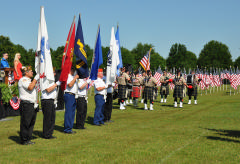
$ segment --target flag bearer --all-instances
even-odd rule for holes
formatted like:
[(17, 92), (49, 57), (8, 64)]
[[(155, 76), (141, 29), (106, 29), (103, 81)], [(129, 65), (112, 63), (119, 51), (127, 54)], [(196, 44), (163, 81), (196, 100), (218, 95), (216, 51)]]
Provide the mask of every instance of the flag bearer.
[[(193, 71), (191, 71), (191, 75), (189, 76), (188, 77), (189, 80), (188, 81), (187, 79), (188, 88), (187, 92), (189, 97), (189, 101), (188, 104), (191, 104), (191, 98), (193, 95), (194, 99), (194, 104), (197, 104), (197, 85), (199, 82), (199, 80), (197, 76), (195, 76), (195, 72)], [(189, 81), (189, 84), (188, 82)]]
[[(43, 91), (42, 90), (41, 100), (41, 104), (43, 115), (43, 138), (48, 139), (52, 139), (56, 138), (56, 137), (52, 135), (54, 130), (56, 113), (55, 111), (56, 109), (56, 105), (57, 101), (55, 101), (57, 97), (57, 86), (58, 86), (62, 83), (58, 81), (55, 83), (51, 83), (48, 88)], [(55, 70), (54, 71), (54, 75), (56, 75)]]
[(68, 73), (67, 85), (64, 96), (65, 108), (64, 125), (64, 132), (67, 134), (72, 134), (77, 132), (73, 131), (72, 130), (74, 122), (76, 106), (76, 101), (75, 97), (77, 92), (77, 79), (80, 77), (77, 75), (74, 76), (75, 72), (75, 68), (73, 67), (72, 66), (70, 73), (69, 75)]
[(104, 125), (104, 114), (103, 116), (105, 101), (106, 89), (108, 88), (103, 80), (103, 70), (101, 69), (98, 70), (97, 80), (94, 81), (95, 91), (95, 104), (96, 106), (94, 115), (93, 124), (99, 126)]
[(91, 80), (89, 79), (84, 78), (84, 79), (82, 78), (78, 80), (78, 92), (77, 105), (76, 122), (76, 128), (79, 129), (87, 129), (84, 126), (87, 113), (87, 103), (86, 99), (87, 93), (87, 84), (91, 82)]
[(147, 76), (145, 77), (143, 82), (144, 86), (144, 110), (148, 110), (147, 105), (147, 100), (150, 100), (150, 110), (154, 110), (153, 107), (153, 89), (155, 85), (156, 87), (157, 83), (157, 82), (155, 78), (151, 76), (153, 75), (152, 74), (150, 70), (147, 71)]
[(177, 72), (177, 76), (175, 76), (175, 79), (173, 81), (175, 85), (174, 90), (173, 96), (174, 98), (174, 107), (177, 107), (177, 98), (180, 98), (180, 106), (178, 107), (182, 108), (183, 106), (183, 93), (184, 85), (187, 86), (185, 79), (182, 77), (181, 72), (179, 69)]
[(33, 76), (33, 72), (31, 68), (32, 67), (28, 67), (21, 73), (23, 73), (23, 77), (20, 79), (18, 84), (20, 99), (21, 99), (20, 108), (20, 113), (21, 117), (20, 122), (20, 132), (21, 144), (26, 145), (34, 144), (36, 143), (32, 142), (31, 141), (32, 134), (36, 119), (37, 112), (36, 107), (37, 93), (35, 87), (36, 83), (39, 78), (39, 74), (35, 76), (33, 81), (31, 81), (31, 79)]
[(120, 102), (120, 110), (124, 110), (125, 109), (124, 104), (124, 103), (126, 96), (126, 82), (131, 80), (130, 79), (130, 78), (125, 71), (126, 70), (124, 66), (121, 70), (121, 74), (120, 75), (117, 79), (118, 85), (118, 91)]
[[(167, 96), (169, 95), (169, 79), (170, 79), (168, 75), (167, 76), (167, 71), (165, 70), (164, 69), (163, 74), (160, 78), (161, 87), (160, 88), (161, 102), (162, 103), (164, 102), (165, 104), (167, 100)], [(163, 97), (165, 97), (164, 101), (163, 102)]]

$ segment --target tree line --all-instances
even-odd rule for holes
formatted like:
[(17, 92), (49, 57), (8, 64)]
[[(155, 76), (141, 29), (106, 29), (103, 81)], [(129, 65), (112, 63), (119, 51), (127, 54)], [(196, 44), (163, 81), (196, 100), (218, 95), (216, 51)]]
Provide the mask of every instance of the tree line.
[[(240, 67), (240, 55), (233, 63), (232, 56), (227, 45), (226, 45), (218, 41), (211, 40), (203, 48), (200, 53), (198, 59), (195, 53), (188, 50), (184, 44), (177, 43), (172, 45), (167, 59), (164, 59), (160, 54), (156, 52), (152, 44), (147, 44), (139, 43), (131, 50), (126, 49), (128, 48), (121, 47), (122, 60), (124, 65), (132, 65), (133, 70), (137, 70), (140, 66), (139, 62), (151, 47), (153, 47), (150, 60), (151, 66), (151, 70), (157, 70), (159, 66), (163, 69), (181, 68), (185, 68), (186, 70), (199, 68), (208, 68), (206, 69), (215, 68), (229, 68), (230, 65), (236, 67)], [(35, 50), (31, 49), (27, 50), (21, 45), (12, 43), (9, 37), (1, 35), (0, 38), (0, 54), (7, 53), (9, 54), (9, 65), (13, 68), (13, 62), (15, 54), (18, 52), (21, 54), (21, 63), (26, 66), (27, 65), (31, 65), (34, 69), (35, 61)], [(61, 69), (62, 55), (64, 50), (64, 46), (59, 46), (56, 50), (50, 49), (51, 51), (53, 66), (57, 69)], [(86, 44), (85, 47), (88, 58), (87, 59), (89, 67), (91, 67), (92, 60), (93, 54), (93, 48)], [(106, 68), (107, 60), (107, 55), (110, 47), (102, 47), (103, 59), (103, 63), (100, 68)], [(74, 64), (76, 59), (74, 55), (73, 62)]]

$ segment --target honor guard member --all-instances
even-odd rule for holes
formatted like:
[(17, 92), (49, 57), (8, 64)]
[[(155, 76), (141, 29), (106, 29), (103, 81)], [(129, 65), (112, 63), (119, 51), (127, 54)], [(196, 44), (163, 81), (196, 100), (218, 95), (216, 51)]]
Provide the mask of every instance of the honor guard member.
[[(52, 139), (57, 138), (52, 135), (54, 130), (56, 113), (56, 107), (57, 101), (55, 101), (57, 97), (57, 86), (58, 86), (62, 83), (58, 81), (56, 83), (52, 82), (47, 89), (46, 89), (42, 91), (41, 100), (41, 104), (43, 115), (43, 138), (48, 139)], [(56, 74), (54, 69), (54, 75)]]
[(85, 79), (87, 78), (83, 79), (82, 78), (78, 80), (78, 92), (77, 105), (76, 122), (76, 129), (87, 129), (84, 126), (87, 113), (87, 100), (86, 102), (87, 94), (87, 86), (89, 82), (90, 84), (91, 80), (89, 79)]
[(38, 79), (39, 79), (39, 74), (36, 75), (33, 81), (31, 81), (31, 79), (33, 76), (33, 72), (31, 68), (32, 67), (28, 67), (21, 73), (23, 73), (23, 77), (19, 80), (18, 84), (20, 99), (21, 100), (20, 105), (20, 113), (21, 117), (20, 122), (20, 132), (21, 144), (26, 145), (35, 144), (35, 143), (30, 141), (32, 136), (32, 134), (36, 119), (37, 111), (35, 108), (36, 107), (37, 93), (35, 87), (36, 84)]
[(157, 82), (155, 78), (153, 77), (152, 76), (151, 72), (149, 69), (147, 72), (147, 76), (145, 78), (143, 82), (144, 86), (144, 110), (148, 110), (147, 105), (147, 100), (150, 100), (150, 110), (154, 110), (153, 107), (153, 89), (155, 85), (156, 87), (157, 83)]
[(173, 96), (174, 100), (174, 107), (177, 107), (177, 98), (180, 98), (180, 106), (178, 107), (182, 108), (183, 106), (183, 93), (184, 85), (187, 86), (185, 79), (182, 77), (181, 72), (180, 70), (177, 70), (177, 76), (175, 76), (175, 79), (173, 81), (175, 85), (174, 90)]
[(195, 72), (193, 71), (191, 71), (191, 75), (188, 75), (187, 78), (187, 82), (188, 88), (187, 93), (189, 97), (189, 101), (188, 104), (191, 104), (191, 98), (193, 95), (194, 99), (194, 104), (197, 104), (197, 86), (199, 82), (199, 80), (197, 76), (195, 76)]
[(118, 85), (118, 91), (120, 102), (120, 110), (124, 110), (125, 109), (124, 104), (124, 103), (126, 96), (126, 85), (127, 81), (130, 81), (130, 78), (126, 72), (125, 74), (125, 70), (126, 70), (124, 66), (121, 70), (121, 74), (120, 75), (117, 79)]
[[(167, 76), (167, 71), (165, 70), (164, 69), (163, 74), (160, 78), (161, 87), (160, 88), (161, 102), (162, 103), (164, 102), (165, 104), (167, 100), (167, 96), (169, 95), (169, 79), (170, 79), (168, 75)], [(163, 102), (163, 97), (165, 97), (164, 101)]]
[(140, 89), (140, 85), (142, 85), (142, 81), (143, 81), (141, 77), (139, 77), (139, 72), (137, 71), (136, 70), (135, 75), (132, 79), (133, 87), (132, 95), (133, 99), (133, 103), (134, 107), (137, 107), (138, 103), (138, 99), (140, 96), (140, 92), (141, 94)]
[(75, 68), (73, 67), (72, 66), (70, 73), (69, 75), (68, 73), (67, 85), (64, 96), (65, 108), (64, 125), (64, 132), (68, 134), (72, 134), (77, 132), (73, 131), (72, 130), (74, 122), (76, 106), (76, 101), (75, 97), (78, 89), (77, 83), (77, 79), (80, 77), (77, 75), (74, 76), (75, 72)]
[(106, 101), (104, 107), (104, 114), (103, 112), (104, 116), (104, 122), (113, 122), (111, 119), (112, 109), (113, 105), (112, 107), (113, 95), (113, 88), (112, 86), (108, 88), (107, 89), (107, 94)]
[[(143, 82), (146, 76), (146, 73), (144, 71), (142, 74), (141, 81)], [(142, 88), (142, 96), (141, 103), (144, 103), (144, 88)]]
[(103, 116), (105, 101), (106, 89), (107, 87), (104, 81), (103, 80), (103, 70), (101, 69), (98, 70), (97, 80), (94, 81), (95, 93), (95, 104), (96, 106), (94, 115), (93, 124), (99, 126), (104, 125), (104, 114)]

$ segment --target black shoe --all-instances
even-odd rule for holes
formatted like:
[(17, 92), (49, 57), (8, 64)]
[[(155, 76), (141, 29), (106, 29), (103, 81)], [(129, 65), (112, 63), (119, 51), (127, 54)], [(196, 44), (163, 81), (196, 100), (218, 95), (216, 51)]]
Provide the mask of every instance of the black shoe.
[(64, 132), (67, 134), (75, 134), (77, 132), (73, 131), (69, 131), (71, 132)]
[(22, 141), (21, 144), (24, 145), (28, 145), (28, 141)]
[(86, 127), (78, 127), (75, 129), (86, 129)]

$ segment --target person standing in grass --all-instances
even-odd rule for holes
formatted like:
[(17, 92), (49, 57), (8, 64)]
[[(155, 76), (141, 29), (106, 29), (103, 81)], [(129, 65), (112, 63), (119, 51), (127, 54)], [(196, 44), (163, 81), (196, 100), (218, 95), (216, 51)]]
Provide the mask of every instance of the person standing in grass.
[(81, 78), (82, 79), (79, 79), (77, 83), (78, 83), (78, 92), (77, 97), (78, 95), (77, 101), (77, 105), (76, 122), (76, 129), (87, 129), (84, 126), (87, 113), (87, 103), (86, 99), (87, 93), (87, 84), (91, 82), (91, 80), (90, 79), (86, 79), (85, 77), (85, 79)]
[(124, 110), (126, 108), (124, 107), (126, 96), (126, 89), (127, 89), (126, 87), (127, 81), (130, 81), (130, 77), (128, 75), (125, 71), (126, 71), (125, 67), (124, 66), (121, 70), (121, 74), (120, 75), (117, 79), (118, 85), (118, 91), (120, 102), (120, 110)]
[(138, 105), (138, 99), (140, 96), (140, 86), (142, 83), (142, 78), (139, 77), (139, 72), (137, 71), (136, 70), (135, 75), (132, 79), (133, 85), (132, 98), (133, 96), (133, 103), (134, 107), (137, 107)]
[(189, 77), (188, 75), (188, 80), (186, 80), (190, 82), (188, 83), (187, 81), (188, 86), (187, 93), (189, 97), (189, 101), (188, 104), (191, 104), (191, 98), (193, 95), (194, 99), (194, 103), (196, 106), (197, 102), (197, 85), (199, 82), (199, 80), (197, 76), (195, 76), (195, 72), (193, 71), (191, 71), (191, 75)]
[[(144, 88), (142, 88), (142, 96), (141, 103), (144, 103)], [(146, 76), (146, 72), (143, 72), (142, 74), (141, 81), (145, 81), (144, 80)]]
[[(43, 115), (43, 138), (48, 139), (52, 139), (56, 138), (56, 137), (52, 135), (54, 130), (56, 113), (55, 111), (56, 107), (55, 103), (58, 103), (56, 102), (55, 102), (57, 94), (57, 86), (58, 86), (62, 83), (58, 81), (55, 83), (51, 83), (48, 88), (43, 91), (42, 90), (41, 100), (41, 104)], [(54, 71), (54, 75), (56, 75), (55, 70), (52, 71)]]
[(95, 106), (96, 104), (95, 110), (93, 122), (94, 125), (99, 126), (104, 125), (104, 116), (103, 111), (104, 113), (105, 98), (104, 98), (106, 94), (106, 90), (108, 87), (103, 80), (103, 69), (98, 69), (97, 80), (94, 81), (94, 82), (95, 91), (94, 89), (95, 94), (95, 98), (94, 96), (95, 102)]
[[(167, 96), (169, 95), (169, 79), (170, 79), (168, 75), (167, 76), (167, 71), (165, 70), (164, 69), (163, 74), (160, 78), (161, 87), (160, 88), (161, 102), (162, 103), (164, 102), (165, 104), (167, 100)], [(163, 102), (163, 97), (165, 97), (164, 101)]]
[(39, 79), (39, 75), (38, 74), (35, 76), (33, 81), (31, 81), (31, 79), (33, 76), (33, 72), (31, 68), (32, 67), (27, 67), (26, 70), (23, 70), (23, 75), (24, 77), (20, 79), (18, 84), (20, 100), (21, 100), (20, 105), (20, 117), (21, 115), (20, 122), (20, 132), (21, 144), (26, 145), (36, 144), (33, 142), (31, 142), (31, 140), (32, 134), (36, 119), (37, 111), (38, 110), (35, 110), (36, 105), (37, 93), (35, 87), (36, 84), (38, 79)]
[(177, 98), (180, 98), (180, 106), (178, 107), (182, 108), (183, 106), (183, 93), (184, 85), (187, 86), (185, 79), (183, 78), (181, 74), (181, 70), (177, 70), (177, 74), (174, 79), (173, 81), (175, 85), (174, 90), (173, 96), (174, 100), (174, 107), (177, 107)]
[(80, 77), (77, 75), (74, 76), (75, 72), (75, 68), (73, 67), (72, 66), (70, 73), (69, 75), (68, 73), (67, 85), (64, 96), (65, 107), (64, 124), (64, 132), (67, 134), (73, 134), (77, 132), (73, 131), (72, 130), (74, 122), (76, 106), (76, 101), (75, 96), (77, 92), (78, 87), (77, 84), (77, 79)]
[(155, 78), (151, 76), (153, 75), (152, 74), (150, 70), (147, 71), (147, 76), (145, 77), (143, 82), (144, 86), (144, 110), (148, 110), (147, 105), (147, 100), (150, 100), (150, 110), (154, 110), (153, 107), (153, 92), (154, 86), (158, 85), (157, 84), (157, 82)]

